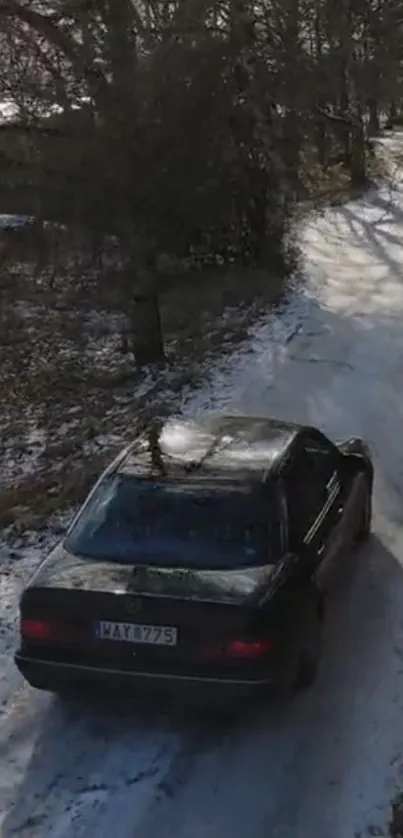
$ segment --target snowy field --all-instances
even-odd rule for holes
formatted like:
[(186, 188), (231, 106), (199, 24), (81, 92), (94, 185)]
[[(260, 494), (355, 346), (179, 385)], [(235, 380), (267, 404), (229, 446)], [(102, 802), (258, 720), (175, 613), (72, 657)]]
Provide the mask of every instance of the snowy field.
[[(376, 463), (375, 531), (371, 546), (357, 558), (348, 579), (342, 580), (329, 609), (323, 663), (316, 687), (287, 708), (249, 715), (242, 724), (224, 727), (168, 708), (142, 710), (73, 704), (68, 705), (24, 686), (12, 663), (18, 596), (23, 583), (49, 544), (33, 539), (31, 548), (2, 544), (0, 554), (0, 838), (201, 838), (352, 838), (387, 834), (390, 801), (403, 782), (403, 447), (400, 443), (403, 413), (403, 178), (396, 177), (392, 186), (311, 219), (301, 232), (308, 281), (294, 293), (285, 312), (267, 317), (252, 328), (248, 343), (216, 365), (203, 389), (183, 395), (182, 408), (188, 415), (210, 407), (238, 408), (316, 423), (336, 439), (354, 433), (363, 435), (372, 446)], [(403, 136), (395, 135), (384, 141), (385, 149), (403, 151)]]

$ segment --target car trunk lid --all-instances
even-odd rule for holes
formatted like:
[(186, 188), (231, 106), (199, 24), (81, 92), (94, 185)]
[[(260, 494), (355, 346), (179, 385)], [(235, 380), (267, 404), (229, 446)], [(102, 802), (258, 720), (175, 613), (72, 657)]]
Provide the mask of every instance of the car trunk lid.
[(89, 562), (73, 556), (65, 551), (59, 551), (45, 563), (26, 591), (22, 601), (22, 614), (25, 619), (39, 619), (55, 627), (54, 635), (40, 641), (42, 648), (57, 649), (66, 656), (122, 666), (174, 671), (175, 667), (204, 662), (206, 652), (218, 642), (223, 643), (246, 632), (253, 609), (270, 572), (270, 568), (256, 568), (240, 571), (190, 571), (174, 568), (137, 566), (133, 568), (110, 562)]

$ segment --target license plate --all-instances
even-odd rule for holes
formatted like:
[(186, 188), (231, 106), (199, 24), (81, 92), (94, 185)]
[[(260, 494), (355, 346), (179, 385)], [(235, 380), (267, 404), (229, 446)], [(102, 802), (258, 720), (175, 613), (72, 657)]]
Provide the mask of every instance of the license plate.
[(173, 646), (177, 645), (177, 641), (178, 631), (176, 627), (172, 627), (105, 621), (101, 621), (95, 624), (95, 632), (98, 639), (132, 643), (165, 646)]

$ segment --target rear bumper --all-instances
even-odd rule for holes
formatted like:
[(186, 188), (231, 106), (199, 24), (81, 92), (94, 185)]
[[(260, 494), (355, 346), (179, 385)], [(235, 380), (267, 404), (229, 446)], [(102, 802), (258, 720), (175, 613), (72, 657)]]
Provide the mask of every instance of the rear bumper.
[(35, 659), (23, 655), (17, 652), (14, 659), (17, 667), (25, 679), (34, 687), (52, 692), (63, 692), (63, 690), (92, 688), (102, 686), (122, 694), (131, 691), (142, 694), (180, 693), (192, 699), (224, 699), (228, 697), (249, 698), (258, 697), (270, 692), (275, 683), (270, 678), (255, 680), (248, 680), (212, 678), (131, 671)]

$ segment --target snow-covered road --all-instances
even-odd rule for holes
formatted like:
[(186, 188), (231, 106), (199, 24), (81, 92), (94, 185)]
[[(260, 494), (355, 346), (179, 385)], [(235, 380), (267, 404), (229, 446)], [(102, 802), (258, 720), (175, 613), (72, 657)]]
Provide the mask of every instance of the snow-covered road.
[[(40, 555), (38, 547), (12, 558), (3, 547), (0, 586), (0, 838), (109, 838), (268, 838), (355, 838), (369, 834), (384, 834), (390, 800), (403, 778), (403, 449), (400, 443), (403, 411), (403, 179), (393, 191), (386, 188), (311, 220), (302, 232), (308, 282), (296, 291), (283, 315), (271, 315), (252, 329), (249, 343), (216, 367), (206, 387), (184, 399), (185, 413), (218, 406), (248, 409), (317, 423), (335, 437), (356, 433), (364, 435), (373, 447), (377, 467), (374, 539), (341, 581), (330, 607), (322, 668), (315, 688), (282, 711), (273, 709), (226, 729), (179, 713), (66, 705), (23, 686), (11, 662), (16, 601), (23, 580)], [(403, 147), (403, 137), (394, 136), (386, 144)]]

